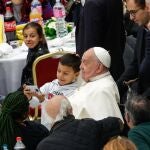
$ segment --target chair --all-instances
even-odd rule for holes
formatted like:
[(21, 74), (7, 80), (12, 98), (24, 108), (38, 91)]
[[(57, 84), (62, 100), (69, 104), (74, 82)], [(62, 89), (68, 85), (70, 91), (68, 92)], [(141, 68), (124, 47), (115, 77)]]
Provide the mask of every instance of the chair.
[[(57, 68), (60, 57), (67, 53), (70, 53), (67, 51), (56, 51), (58, 52), (50, 53), (46, 54), (38, 57), (34, 62), (32, 67), (32, 71), (33, 75), (34, 85), (38, 85), (36, 86), (40, 87), (46, 83), (46, 82), (50, 82), (55, 79), (56, 79)], [(41, 107), (39, 106), (36, 108), (30, 108), (30, 117), (33, 119), (31, 120), (35, 120), (39, 118), (41, 114)]]

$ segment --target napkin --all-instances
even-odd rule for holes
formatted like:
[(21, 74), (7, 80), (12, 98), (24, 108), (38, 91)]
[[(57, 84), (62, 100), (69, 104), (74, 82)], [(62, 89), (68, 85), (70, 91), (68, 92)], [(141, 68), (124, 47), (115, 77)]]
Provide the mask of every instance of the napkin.
[(11, 46), (7, 43), (0, 43), (0, 54), (1, 58), (3, 55), (7, 55), (13, 52), (13, 50), (12, 46)]
[(6, 37), (4, 29), (4, 16), (2, 15), (0, 15), (0, 43), (6, 42)]

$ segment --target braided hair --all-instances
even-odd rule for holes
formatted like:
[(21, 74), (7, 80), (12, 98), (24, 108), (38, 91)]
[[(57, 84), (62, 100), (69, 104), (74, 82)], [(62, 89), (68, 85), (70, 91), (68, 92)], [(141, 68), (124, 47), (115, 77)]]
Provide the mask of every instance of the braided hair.
[(19, 128), (19, 121), (21, 122), (25, 119), (26, 119), (28, 113), (29, 107), (29, 103), (27, 97), (21, 91), (18, 91), (8, 94), (4, 101), (2, 105), (2, 109), (0, 115), (0, 144), (7, 144), (9, 149), (13, 149), (13, 148), (15, 144), (15, 140), (16, 136), (22, 136), (20, 131)]

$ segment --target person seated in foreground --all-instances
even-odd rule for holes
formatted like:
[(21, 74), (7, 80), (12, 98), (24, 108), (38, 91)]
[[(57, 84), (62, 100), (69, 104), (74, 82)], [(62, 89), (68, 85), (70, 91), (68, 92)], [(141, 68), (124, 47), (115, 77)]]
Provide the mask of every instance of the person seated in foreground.
[(85, 82), (77, 89), (75, 91), (71, 96), (66, 96), (66, 97), (70, 102), (72, 106), (73, 110), (73, 114), (77, 119), (88, 118), (92, 118), (96, 120), (98, 120), (111, 116), (117, 117), (123, 120), (120, 110), (117, 103), (119, 103), (120, 98), (117, 86), (114, 80), (109, 71), (109, 70), (111, 63), (111, 59), (110, 55), (106, 49), (99, 47), (95, 47), (88, 49), (83, 55), (80, 67), (81, 71), (81, 75)]
[[(30, 104), (31, 107), (35, 107), (35, 106), (39, 105), (39, 101), (42, 102), (42, 108), (41, 119), (41, 123), (47, 127), (49, 130), (49, 123), (47, 115), (45, 112), (44, 106), (45, 106), (47, 102), (52, 96), (57, 95), (62, 95), (67, 96), (71, 95), (78, 86), (77, 78), (78, 78), (79, 73), (80, 69), (80, 65), (81, 61), (80, 57), (75, 54), (67, 53), (69, 54), (64, 54), (60, 59), (58, 66), (57, 73), (57, 79), (56, 79), (51, 82), (46, 83), (41, 87), (40, 88), (40, 92), (32, 92), (29, 87), (25, 85), (24, 88), (24, 92), (28, 99), (31, 99)], [(34, 96), (32, 99), (30, 98), (33, 96)]]
[(146, 97), (134, 95), (135, 96), (131, 97), (126, 101), (125, 106), (125, 118), (127, 123), (130, 128), (130, 130), (128, 133), (128, 138), (132, 141), (134, 142), (137, 147), (138, 150), (150, 150), (150, 100), (145, 98)]
[(22, 138), (27, 150), (35, 150), (38, 143), (44, 138), (49, 135), (49, 131), (42, 125), (41, 124), (30, 121), (26, 121), (27, 117), (28, 117), (29, 103), (29, 102), (26, 96), (21, 91), (17, 91), (7, 95), (2, 105), (2, 106), (0, 114), (0, 148), (3, 144), (7, 144), (8, 145), (8, 149), (12, 150), (16, 142), (16, 137), (20, 136)]
[(45, 108), (46, 108), (47, 113), (51, 120), (51, 126), (50, 135), (39, 143), (37, 147), (37, 150), (59, 150), (63, 149), (68, 150), (100, 150), (103, 146), (106, 141), (111, 137), (117, 135), (122, 131), (123, 125), (122, 121), (118, 118), (114, 117), (109, 117), (102, 120), (96, 121), (93, 119), (80, 119), (82, 120), (75, 119), (73, 115), (71, 115), (71, 106), (68, 100), (67, 99), (63, 99), (63, 101), (61, 96), (56, 96), (58, 97), (53, 97), (47, 104)]
[(125, 137), (117, 136), (119, 137), (114, 137), (109, 140), (105, 145), (103, 149), (104, 150), (137, 150), (137, 149), (134, 143), (127, 138)]

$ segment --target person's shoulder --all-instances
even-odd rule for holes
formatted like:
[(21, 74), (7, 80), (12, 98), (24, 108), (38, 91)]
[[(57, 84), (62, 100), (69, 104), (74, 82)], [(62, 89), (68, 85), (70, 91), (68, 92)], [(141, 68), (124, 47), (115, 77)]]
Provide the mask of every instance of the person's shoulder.
[(85, 8), (87, 6), (99, 6), (97, 7), (103, 6), (104, 3), (103, 0), (86, 0), (85, 4)]
[(72, 82), (68, 84), (67, 84), (63, 86), (70, 88), (68, 87), (73, 88), (77, 88), (78, 86), (78, 82), (76, 81), (74, 82)]
[(82, 119), (76, 119), (76, 123), (77, 122), (81, 125), (82, 123), (82, 127), (84, 125), (88, 126), (87, 125), (91, 127), (93, 126), (97, 126), (98, 121), (92, 118), (84, 118)]
[(51, 143), (51, 136), (47, 136), (49, 137), (44, 138), (37, 146), (36, 150), (45, 150), (50, 149)]
[(25, 122), (26, 126), (34, 131), (43, 132), (44, 134), (44, 132), (49, 134), (49, 130), (43, 125), (39, 122), (31, 121), (25, 121), (24, 124)]
[(129, 134), (132, 133), (138, 133), (139, 132), (140, 133), (142, 131), (148, 131), (150, 134), (150, 122), (145, 122), (141, 123), (135, 126), (131, 129), (130, 128)]
[(95, 81), (96, 84), (98, 82), (103, 83), (105, 84), (101, 84), (102, 87), (113, 86), (111, 85), (116, 85), (116, 84), (113, 78), (109, 73), (108, 75), (104, 77), (97, 80), (97, 82)]

